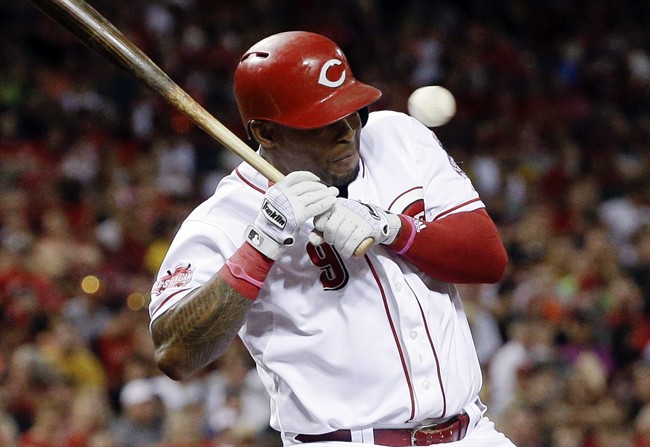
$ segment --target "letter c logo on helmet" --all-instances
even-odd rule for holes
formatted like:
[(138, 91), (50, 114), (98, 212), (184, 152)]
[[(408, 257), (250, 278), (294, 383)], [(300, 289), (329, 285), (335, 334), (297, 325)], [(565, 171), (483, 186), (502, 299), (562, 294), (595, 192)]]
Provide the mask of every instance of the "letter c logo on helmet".
[(327, 75), (328, 71), (332, 66), (337, 65), (342, 65), (342, 61), (335, 59), (330, 59), (325, 63), (321, 69), (319, 77), (318, 83), (324, 86), (329, 87), (335, 88), (340, 86), (344, 83), (346, 76), (345, 69), (342, 73), (338, 80), (333, 81), (329, 79)]

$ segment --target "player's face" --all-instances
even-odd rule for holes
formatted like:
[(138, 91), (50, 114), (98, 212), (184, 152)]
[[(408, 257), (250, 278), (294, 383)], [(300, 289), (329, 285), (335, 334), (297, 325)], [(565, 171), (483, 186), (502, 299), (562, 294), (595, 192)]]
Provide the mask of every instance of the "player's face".
[(360, 115), (356, 112), (330, 125), (315, 129), (296, 129), (276, 125), (273, 134), (273, 147), (265, 147), (265, 154), (271, 163), (285, 174), (298, 170), (305, 170), (313, 172), (327, 185), (340, 186), (346, 186), (356, 178), (359, 170), (359, 153), (361, 122)]

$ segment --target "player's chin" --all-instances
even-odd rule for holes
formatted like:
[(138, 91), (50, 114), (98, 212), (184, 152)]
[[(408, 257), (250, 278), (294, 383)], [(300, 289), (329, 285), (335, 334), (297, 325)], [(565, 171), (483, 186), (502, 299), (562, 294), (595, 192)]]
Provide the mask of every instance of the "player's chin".
[(332, 184), (335, 185), (347, 185), (355, 179), (359, 171), (359, 157), (358, 152), (353, 152), (344, 157), (331, 162), (327, 164), (327, 172)]
[(353, 167), (343, 171), (331, 172), (330, 175), (331, 180), (328, 184), (339, 187), (344, 187), (348, 185), (355, 180), (358, 175), (359, 171), (359, 166), (358, 164)]

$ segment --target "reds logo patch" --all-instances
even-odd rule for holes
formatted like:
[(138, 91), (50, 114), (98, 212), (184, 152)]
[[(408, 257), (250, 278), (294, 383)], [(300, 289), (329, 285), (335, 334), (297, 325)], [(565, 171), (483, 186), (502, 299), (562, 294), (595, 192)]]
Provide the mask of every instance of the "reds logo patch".
[(191, 281), (194, 269), (191, 268), (191, 264), (188, 263), (187, 266), (180, 264), (176, 266), (174, 271), (167, 270), (167, 274), (159, 279), (154, 285), (152, 293), (156, 295), (160, 295), (165, 290), (169, 288), (186, 286)]

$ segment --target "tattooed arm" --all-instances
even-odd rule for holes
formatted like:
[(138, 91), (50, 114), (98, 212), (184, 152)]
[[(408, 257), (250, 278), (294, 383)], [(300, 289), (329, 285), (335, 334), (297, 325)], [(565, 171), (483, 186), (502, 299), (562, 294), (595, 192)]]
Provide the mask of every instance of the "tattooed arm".
[(241, 327), (247, 312), (253, 301), (240, 294), (217, 274), (209, 282), (193, 292), (175, 306), (152, 322), (152, 335), (155, 348), (155, 359), (160, 370), (174, 380), (181, 380), (189, 377), (218, 357), (230, 344)]

